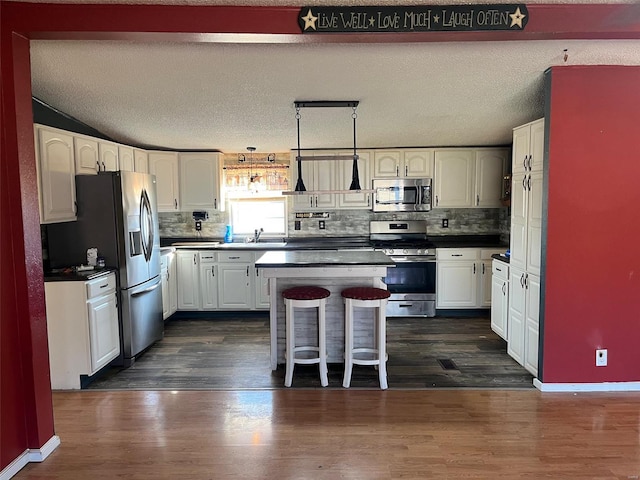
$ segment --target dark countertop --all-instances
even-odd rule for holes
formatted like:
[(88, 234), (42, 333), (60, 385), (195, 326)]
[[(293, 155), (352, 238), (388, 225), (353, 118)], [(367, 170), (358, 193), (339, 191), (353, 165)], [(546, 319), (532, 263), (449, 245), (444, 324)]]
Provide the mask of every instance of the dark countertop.
[(47, 282), (72, 281), (88, 281), (108, 274), (112, 272), (117, 272), (117, 268), (106, 267), (101, 269), (88, 270), (77, 272), (73, 268), (59, 269), (54, 269), (44, 273), (44, 281)]
[(510, 258), (503, 254), (494, 254), (490, 257), (493, 259), (495, 259), (504, 262), (504, 263), (509, 264), (510, 262)]
[(343, 252), (332, 250), (300, 251), (296, 250), (292, 251), (280, 250), (265, 252), (256, 262), (256, 267), (261, 268), (327, 267), (336, 266), (382, 266), (393, 267), (395, 264), (387, 255), (379, 251), (356, 251)]
[[(161, 238), (161, 247), (172, 246), (178, 248), (234, 250), (326, 250), (355, 249), (369, 250), (374, 248), (368, 237), (358, 236), (352, 237), (318, 237), (312, 238), (266, 239), (257, 243), (246, 243), (240, 242), (224, 243), (218, 238)], [(508, 244), (501, 242), (499, 235), (436, 235), (426, 237), (438, 248), (480, 248), (484, 247), (495, 248), (508, 248)]]

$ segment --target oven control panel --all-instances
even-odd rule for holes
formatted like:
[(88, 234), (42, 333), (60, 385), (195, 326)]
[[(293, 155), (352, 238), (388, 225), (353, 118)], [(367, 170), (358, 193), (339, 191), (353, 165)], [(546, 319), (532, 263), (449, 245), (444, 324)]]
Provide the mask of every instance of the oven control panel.
[(435, 256), (435, 249), (427, 248), (385, 248), (381, 250), (387, 255), (390, 256), (398, 255), (407, 256)]

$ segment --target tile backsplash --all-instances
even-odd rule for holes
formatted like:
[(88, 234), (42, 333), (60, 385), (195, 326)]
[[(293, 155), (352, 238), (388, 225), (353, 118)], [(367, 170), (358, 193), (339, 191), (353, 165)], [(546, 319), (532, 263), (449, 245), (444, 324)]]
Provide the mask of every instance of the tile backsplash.
[[(295, 238), (349, 236), (369, 236), (369, 221), (374, 220), (427, 220), (427, 232), (432, 235), (499, 234), (504, 241), (508, 242), (510, 225), (509, 209), (505, 208), (469, 208), (467, 209), (434, 209), (429, 212), (411, 213), (374, 213), (369, 210), (338, 210), (328, 211), (329, 218), (296, 218), (295, 212), (288, 212), (288, 237)], [(159, 213), (160, 237), (223, 238), (226, 225), (229, 221), (227, 212), (210, 211), (208, 220), (202, 222), (202, 230), (197, 233), (191, 212)], [(442, 228), (442, 219), (448, 219), (448, 228)], [(319, 220), (324, 220), (325, 229), (319, 229)], [(295, 230), (295, 221), (300, 221), (300, 230)]]

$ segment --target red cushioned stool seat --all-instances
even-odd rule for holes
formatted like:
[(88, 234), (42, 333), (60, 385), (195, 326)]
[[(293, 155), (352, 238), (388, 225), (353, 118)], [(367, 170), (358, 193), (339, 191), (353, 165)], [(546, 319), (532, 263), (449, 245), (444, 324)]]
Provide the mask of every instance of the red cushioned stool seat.
[(388, 290), (372, 287), (352, 287), (346, 289), (341, 292), (341, 296), (344, 298), (348, 298), (360, 300), (379, 300), (389, 298), (390, 294)]
[(282, 292), (282, 296), (286, 299), (297, 300), (316, 300), (329, 297), (330, 295), (330, 291), (326, 289), (321, 287), (311, 286), (298, 286), (287, 289)]

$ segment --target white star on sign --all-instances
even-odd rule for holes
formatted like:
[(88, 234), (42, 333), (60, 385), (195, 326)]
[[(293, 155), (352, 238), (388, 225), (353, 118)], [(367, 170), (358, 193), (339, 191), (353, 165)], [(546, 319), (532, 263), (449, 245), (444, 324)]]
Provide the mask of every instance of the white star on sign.
[(318, 17), (313, 16), (311, 9), (310, 8), (306, 16), (301, 18), (303, 19), (305, 23), (304, 30), (311, 28), (317, 31), (316, 26), (316, 22)]
[(520, 26), (518, 27), (523, 28), (522, 24), (522, 20), (527, 16), (523, 14), (522, 14), (518, 6), (514, 14), (509, 14), (512, 20), (510, 26), (511, 28), (515, 25)]

